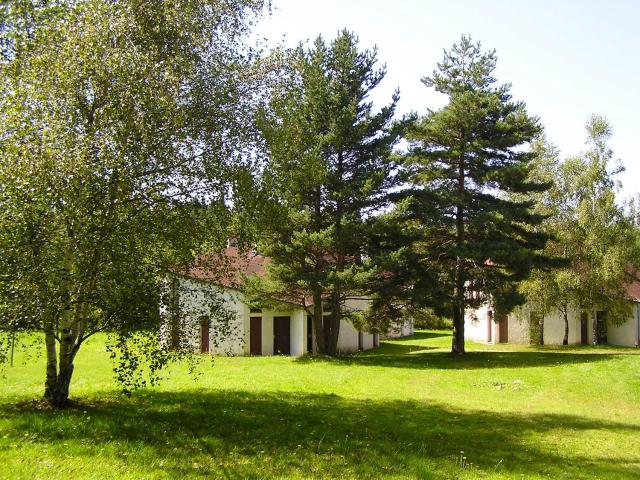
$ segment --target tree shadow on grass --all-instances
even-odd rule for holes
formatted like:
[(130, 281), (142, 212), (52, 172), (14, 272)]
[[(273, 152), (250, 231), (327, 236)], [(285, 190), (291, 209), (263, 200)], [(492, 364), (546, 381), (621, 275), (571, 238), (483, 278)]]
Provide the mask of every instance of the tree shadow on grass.
[(519, 368), (558, 366), (606, 361), (626, 354), (617, 351), (608, 353), (606, 348), (596, 353), (590, 353), (593, 349), (589, 347), (590, 352), (585, 352), (585, 348), (571, 346), (564, 349), (559, 347), (522, 351), (469, 351), (463, 356), (453, 355), (448, 351), (429, 343), (430, 339), (448, 335), (434, 332), (418, 332), (410, 337), (382, 342), (379, 348), (338, 357), (307, 356), (299, 357), (296, 361), (302, 363), (321, 361), (336, 364), (390, 367), (401, 368), (430, 369), (443, 370)]
[(335, 360), (339, 363), (343, 361), (353, 365), (394, 367), (399, 368), (433, 369), (442, 370), (487, 369), (544, 367), (580, 364), (610, 360), (617, 356), (613, 354), (599, 354), (527, 351), (522, 352), (486, 351), (476, 351), (468, 352), (463, 356), (454, 356), (448, 352), (439, 351), (430, 351), (429, 347), (417, 348), (411, 345), (403, 353), (396, 348), (390, 349), (381, 348), (378, 353), (353, 355), (350, 359), (343, 358)]
[[(55, 412), (0, 410), (0, 423), (10, 443), (29, 438), (36, 452), (47, 451), (49, 455), (65, 457), (66, 465), (77, 469), (83, 461), (90, 477), (92, 464), (113, 463), (113, 477), (118, 477), (131, 468), (147, 477), (258, 478), (379, 478), (389, 475), (398, 478), (457, 478), (464, 470), (473, 475), (484, 476), (496, 473), (510, 478), (522, 475), (573, 478), (637, 478), (640, 473), (640, 454), (620, 454), (615, 442), (630, 442), (637, 437), (638, 425), (591, 420), (569, 415), (518, 415), (454, 409), (438, 404), (413, 401), (381, 401), (345, 399), (336, 395), (275, 392), (257, 394), (245, 391), (200, 390), (176, 393), (147, 392), (82, 410)], [(594, 429), (608, 441), (596, 440), (591, 435), (580, 440), (580, 448), (557, 449), (558, 438), (581, 435)]]
[(388, 345), (383, 344), (380, 349), (338, 357), (306, 356), (295, 359), (299, 363), (308, 363), (322, 361), (336, 365), (351, 366), (355, 365), (398, 368), (450, 370), (515, 368), (546, 367), (590, 363), (610, 360), (622, 354), (529, 351), (521, 352), (485, 351), (468, 352), (463, 356), (454, 356), (448, 352), (426, 345)]

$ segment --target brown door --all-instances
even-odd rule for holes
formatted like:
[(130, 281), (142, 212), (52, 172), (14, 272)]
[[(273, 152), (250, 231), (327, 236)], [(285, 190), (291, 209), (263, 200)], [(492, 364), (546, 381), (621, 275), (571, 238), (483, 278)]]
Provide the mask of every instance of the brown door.
[(262, 317), (250, 317), (250, 355), (262, 355)]
[(201, 353), (209, 353), (210, 333), (209, 334), (210, 326), (208, 319), (201, 321)]
[(500, 318), (499, 325), (499, 343), (508, 343), (508, 317), (505, 315)]
[(290, 353), (290, 317), (274, 317), (273, 323), (274, 327), (274, 354), (289, 355)]
[(580, 318), (581, 338), (581, 344), (583, 345), (587, 345), (588, 343), (588, 317), (586, 313), (582, 313)]

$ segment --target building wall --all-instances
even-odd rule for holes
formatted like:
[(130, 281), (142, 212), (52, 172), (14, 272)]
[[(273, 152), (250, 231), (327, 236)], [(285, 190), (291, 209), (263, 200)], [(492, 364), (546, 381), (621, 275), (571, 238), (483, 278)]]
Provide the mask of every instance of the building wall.
[[(491, 338), (489, 338), (488, 312), (489, 306), (483, 306), (475, 310), (467, 310), (465, 317), (465, 339), (484, 343), (488, 342), (495, 343), (499, 338), (499, 326), (495, 321), (491, 327)], [(607, 340), (610, 345), (635, 346), (639, 340), (640, 303), (635, 303), (632, 317), (621, 325), (616, 326), (610, 323), (607, 326)], [(529, 311), (525, 305), (515, 313), (510, 314), (508, 318), (509, 324), (509, 343), (520, 344), (530, 344)], [(559, 311), (555, 310), (545, 316), (544, 327), (544, 343), (551, 345), (562, 345), (565, 327), (563, 314)], [(581, 328), (580, 311), (575, 308), (571, 308), (568, 315), (569, 325), (569, 344), (581, 344)], [(590, 345), (593, 341), (593, 331), (592, 316), (589, 315), (587, 323), (587, 341)]]
[[(181, 320), (186, 337), (186, 347), (196, 352), (200, 351), (201, 332), (200, 319), (205, 316), (210, 318), (209, 349), (210, 353), (216, 355), (250, 355), (250, 317), (261, 317), (261, 349), (262, 355), (273, 355), (274, 338), (273, 319), (278, 316), (290, 316), (290, 355), (297, 356), (307, 353), (307, 314), (303, 309), (293, 307), (289, 310), (276, 310), (264, 309), (260, 312), (250, 312), (242, 293), (206, 282), (202, 282), (181, 278), (178, 282), (180, 294), (179, 301)], [(342, 319), (338, 341), (338, 352), (343, 353), (356, 352), (359, 347), (359, 335), (357, 329), (349, 322)], [(218, 304), (223, 303), (225, 308), (230, 313), (231, 321), (227, 327), (212, 314), (210, 306), (213, 303)], [(368, 307), (369, 299), (362, 298), (349, 300), (348, 306), (355, 310)], [(374, 347), (374, 335), (364, 331), (362, 338), (362, 345), (365, 350)], [(167, 331), (164, 327), (160, 334), (165, 342), (167, 338)]]
[(488, 317), (489, 305), (484, 305), (475, 310), (469, 309), (465, 312), (465, 340), (469, 340), (483, 343), (492, 342), (495, 340), (495, 325), (492, 325), (492, 334), (490, 339), (489, 336), (489, 332)]
[[(563, 344), (565, 328), (564, 317), (560, 311), (554, 310), (545, 316), (544, 323), (544, 344)], [(581, 329), (580, 312), (574, 308), (570, 308), (568, 315), (569, 331), (568, 344), (581, 344)], [(587, 328), (588, 335), (590, 332), (591, 328)]]
[[(359, 335), (358, 331), (351, 323), (341, 319), (337, 348), (339, 353), (349, 353), (358, 351), (359, 341)], [(373, 337), (370, 334), (363, 334), (363, 340), (366, 335)]]
[[(358, 351), (360, 346), (359, 339), (360, 334), (353, 324), (345, 320), (341, 320), (340, 331), (338, 341), (337, 349), (339, 353), (350, 353)], [(367, 332), (362, 332), (362, 350), (368, 350), (374, 348), (374, 334)]]
[(615, 326), (610, 323), (607, 326), (607, 339), (609, 344), (624, 346), (638, 346), (639, 335), (638, 326), (640, 315), (640, 304), (636, 303), (634, 307), (632, 316), (627, 321), (621, 325)]
[(522, 312), (518, 312), (518, 314), (510, 314), (508, 317), (508, 342), (516, 344), (530, 344), (530, 331), (528, 319), (523, 318)]
[[(242, 301), (242, 297), (239, 293), (210, 284), (206, 284), (188, 279), (179, 279), (178, 283), (180, 291), (179, 304), (182, 325), (186, 335), (185, 342), (188, 347), (194, 351), (200, 351), (200, 318), (205, 317), (210, 317), (210, 352), (219, 355), (243, 355), (245, 350), (245, 343), (249, 341), (245, 334), (248, 322), (247, 314), (249, 309)], [(228, 325), (217, 316), (212, 314), (211, 305), (223, 303), (231, 318)]]
[(410, 336), (414, 334), (414, 327), (412, 318), (408, 318), (399, 325), (392, 325), (388, 331), (383, 335), (383, 338), (400, 338)]
[[(306, 350), (299, 353), (294, 353), (294, 351), (299, 352), (300, 348), (299, 338), (295, 340), (300, 334), (300, 322), (304, 312), (300, 309), (292, 309), (290, 310), (276, 310), (264, 309), (260, 312), (248, 313), (249, 317), (257, 317), (262, 319), (262, 342), (261, 349), (262, 355), (273, 355), (274, 341), (274, 317), (282, 317), (280, 316), (290, 317), (291, 355), (301, 355), (307, 352)], [(249, 356), (250, 352), (250, 321), (246, 321), (246, 340), (244, 354)], [(306, 335), (306, 324), (301, 334)]]
[(374, 335), (369, 333), (363, 332), (363, 350), (367, 350), (371, 349), (375, 347), (374, 342)]
[[(359, 332), (351, 322), (345, 320), (341, 320), (337, 349), (339, 353), (351, 353), (359, 350)], [(368, 298), (364, 297), (358, 298), (349, 298), (345, 303), (345, 309), (352, 311), (359, 311), (367, 309), (372, 301)], [(374, 348), (374, 335), (367, 332), (362, 332), (362, 349), (366, 350)]]

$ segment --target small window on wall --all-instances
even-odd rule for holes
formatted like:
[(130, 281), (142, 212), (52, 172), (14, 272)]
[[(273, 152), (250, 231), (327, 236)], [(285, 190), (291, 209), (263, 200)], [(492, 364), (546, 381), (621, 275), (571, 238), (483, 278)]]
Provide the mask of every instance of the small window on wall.
[(250, 309), (250, 313), (262, 313), (262, 309), (261, 308), (251, 307)]

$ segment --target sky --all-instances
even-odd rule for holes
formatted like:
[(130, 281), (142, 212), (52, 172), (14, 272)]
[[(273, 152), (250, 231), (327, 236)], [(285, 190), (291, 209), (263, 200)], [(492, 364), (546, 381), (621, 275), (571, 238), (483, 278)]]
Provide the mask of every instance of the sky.
[(482, 43), (483, 48), (497, 50), (498, 62), (495, 75), (500, 83), (511, 83), (514, 99), (524, 101), (530, 114), (539, 116), (549, 140), (558, 146), (564, 158), (585, 150), (585, 122), (592, 113), (604, 115), (612, 125), (614, 134), (611, 143), (615, 156), (627, 169), (617, 178), (623, 183), (622, 198), (640, 193), (640, 175), (638, 118), (640, 108), (640, 0), (585, 1), (567, 0), (272, 0), (272, 13), (261, 20), (255, 33), (272, 45), (282, 41), (288, 47), (321, 35), (329, 42), (344, 27), (358, 35), (361, 49), (377, 46), (380, 63), (386, 65), (388, 74), (371, 98), (378, 107), (387, 103), (396, 87), (400, 89), (399, 114), (415, 111), (424, 114), (427, 108), (437, 109), (444, 104), (444, 99), (421, 83), (421, 78), (432, 73), (444, 53), (465, 34)]

